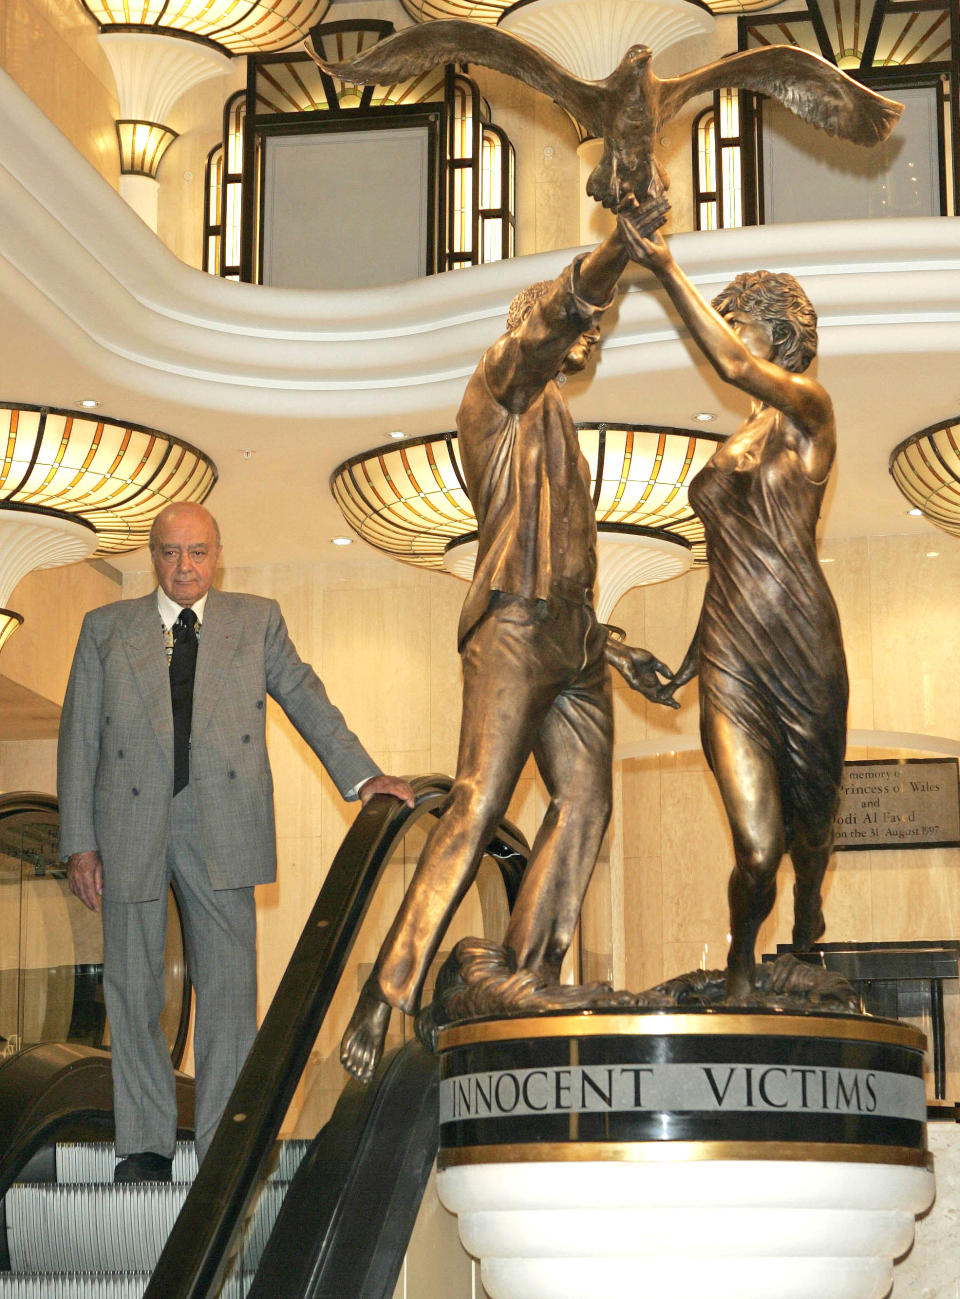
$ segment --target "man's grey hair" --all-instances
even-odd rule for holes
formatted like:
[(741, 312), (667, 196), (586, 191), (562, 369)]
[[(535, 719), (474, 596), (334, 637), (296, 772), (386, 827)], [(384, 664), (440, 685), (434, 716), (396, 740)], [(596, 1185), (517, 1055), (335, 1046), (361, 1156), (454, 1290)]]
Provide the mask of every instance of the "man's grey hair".
[(507, 330), (512, 330), (521, 324), (538, 299), (553, 287), (554, 281), (546, 280), (532, 284), (523, 290), (514, 297), (509, 307), (506, 324)]
[[(149, 549), (152, 554), (156, 552), (157, 546), (157, 529), (159, 521), (171, 508), (175, 508), (179, 504), (200, 504), (187, 502), (176, 503), (166, 506), (156, 515), (151, 525), (149, 537)], [(217, 519), (207, 510), (215, 532), (217, 547), (221, 546), (221, 536)], [(201, 506), (199, 508), (206, 508)]]

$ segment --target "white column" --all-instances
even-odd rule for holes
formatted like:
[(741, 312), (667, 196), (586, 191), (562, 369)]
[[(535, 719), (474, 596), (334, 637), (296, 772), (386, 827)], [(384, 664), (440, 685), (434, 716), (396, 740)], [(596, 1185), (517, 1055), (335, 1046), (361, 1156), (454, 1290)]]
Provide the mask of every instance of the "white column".
[(158, 209), (159, 183), (155, 178), (142, 175), (125, 174), (120, 176), (119, 191), (121, 196), (155, 234), (158, 228)]

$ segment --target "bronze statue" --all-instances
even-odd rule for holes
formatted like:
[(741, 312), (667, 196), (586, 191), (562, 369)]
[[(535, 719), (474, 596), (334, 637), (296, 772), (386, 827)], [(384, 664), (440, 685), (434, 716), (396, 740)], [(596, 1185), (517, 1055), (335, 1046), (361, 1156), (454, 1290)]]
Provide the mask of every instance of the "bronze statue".
[(655, 272), (690, 333), (719, 376), (754, 398), (750, 417), (721, 446), (689, 486), (689, 500), (705, 524), (709, 574), (698, 630), (682, 665), (668, 687), (670, 694), (699, 671), (702, 745), (721, 792), (733, 837), (735, 864), (729, 885), (731, 941), (727, 965), (726, 1000), (748, 1000), (755, 985), (755, 939), (776, 898), (776, 872), (785, 850), (790, 852), (796, 874), (793, 950), (807, 951), (824, 931), (820, 889), (830, 854), (846, 738), (847, 675), (837, 610), (818, 561), (815, 528), (835, 452), (835, 418), (828, 393), (805, 373), (817, 350), (816, 312), (793, 276), (762, 271), (740, 275), (709, 306), (678, 266), (661, 235), (643, 236), (631, 223), (620, 221), (634, 257)]
[(388, 84), (416, 76), (441, 63), (478, 63), (517, 78), (548, 95), (580, 123), (590, 136), (603, 138), (605, 146), (601, 160), (588, 178), (587, 192), (605, 206), (616, 210), (629, 192), (642, 201), (663, 194), (669, 180), (654, 156), (654, 146), (665, 125), (690, 98), (721, 88), (737, 87), (775, 98), (794, 114), (831, 134), (868, 146), (886, 139), (902, 112), (902, 105), (874, 93), (819, 56), (793, 46), (770, 46), (737, 53), (677, 78), (659, 79), (651, 69), (651, 48), (639, 44), (630, 48), (614, 71), (599, 83), (580, 80), (530, 44), (501, 30), (462, 20), (439, 20), (404, 29), (353, 58), (342, 62), (325, 62), (307, 40), (306, 49), (323, 70), (350, 82)]
[[(597, 530), (588, 469), (561, 388), (567, 373), (584, 369), (599, 337), (598, 320), (613, 300), (618, 278), (630, 259), (619, 228), (592, 252), (577, 257), (555, 281), (536, 284), (513, 300), (504, 335), (487, 349), (466, 388), (457, 418), (459, 445), (469, 495), (478, 519), (479, 545), (474, 577), (464, 603), (458, 633), (463, 670), (463, 704), (457, 774), (445, 810), (428, 835), (418, 866), (342, 1040), (341, 1061), (360, 1080), (369, 1080), (380, 1056), (392, 1005), (414, 1014), (428, 969), (455, 910), (475, 877), (484, 849), (502, 818), (527, 757), (533, 753), (551, 800), (535, 840), (504, 942), (515, 967), (548, 984), (556, 984), (610, 814), (613, 717), (608, 662), (647, 698), (677, 707), (660, 678), (670, 670), (647, 652), (612, 640), (593, 612)], [(650, 233), (663, 221), (666, 204), (661, 200), (633, 210), (628, 218), (636, 230)]]

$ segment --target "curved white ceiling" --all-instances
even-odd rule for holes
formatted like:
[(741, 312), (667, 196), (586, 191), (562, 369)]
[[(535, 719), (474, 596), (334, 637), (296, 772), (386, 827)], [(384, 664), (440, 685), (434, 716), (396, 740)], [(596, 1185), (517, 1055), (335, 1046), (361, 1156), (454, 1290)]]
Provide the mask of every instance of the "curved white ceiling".
[[(219, 507), (230, 536), (229, 515), (245, 518), (274, 491), (284, 500), (283, 518), (249, 555), (233, 546), (231, 558), (244, 562), (315, 556), (339, 521), (325, 486), (330, 470), (346, 456), (383, 441), (395, 426), (413, 435), (451, 427), (463, 386), (483, 349), (499, 334), (509, 299), (521, 286), (559, 271), (571, 253), (553, 252), (386, 288), (348, 293), (281, 290), (226, 282), (187, 267), (172, 255), (6, 75), (0, 73), (0, 310), (3, 314), (0, 399), (71, 406), (90, 393), (114, 416), (164, 428), (201, 445), (220, 465)], [(818, 309), (821, 323), (820, 377), (834, 396), (840, 423), (839, 479), (830, 507), (828, 531), (857, 535), (907, 530), (901, 498), (886, 476), (886, 459), (894, 443), (916, 429), (960, 411), (960, 222), (951, 218), (777, 226), (674, 237), (676, 257), (708, 295), (740, 271), (760, 265), (797, 273)], [(689, 425), (695, 410), (715, 409), (720, 432), (734, 427), (740, 405), (692, 353), (648, 275), (636, 272), (609, 316), (597, 371), (568, 388), (576, 416)], [(243, 447), (255, 449), (256, 473), (238, 463)]]

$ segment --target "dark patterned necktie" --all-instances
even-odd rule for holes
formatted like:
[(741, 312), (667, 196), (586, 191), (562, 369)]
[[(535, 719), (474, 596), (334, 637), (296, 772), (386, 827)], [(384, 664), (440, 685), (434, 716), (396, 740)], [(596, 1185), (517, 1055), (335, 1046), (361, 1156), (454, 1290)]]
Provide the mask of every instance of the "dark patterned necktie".
[(189, 783), (189, 753), (193, 699), (193, 691), (198, 645), (196, 613), (190, 607), (182, 610), (173, 628), (174, 643), (169, 667), (174, 737), (174, 779), (173, 790), (174, 796)]

